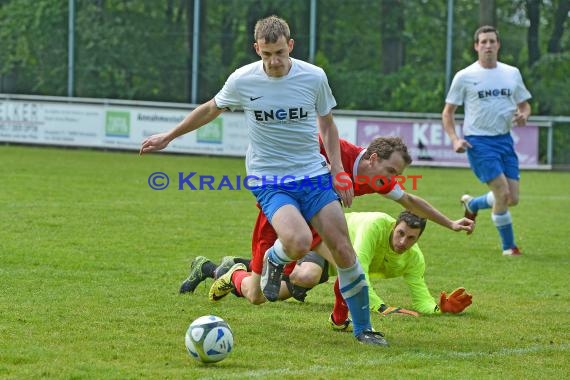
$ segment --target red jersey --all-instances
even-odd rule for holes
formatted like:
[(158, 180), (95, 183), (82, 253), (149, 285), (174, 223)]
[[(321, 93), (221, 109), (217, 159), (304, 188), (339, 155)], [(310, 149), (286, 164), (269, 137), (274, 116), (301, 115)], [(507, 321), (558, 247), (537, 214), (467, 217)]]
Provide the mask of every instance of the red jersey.
[[(387, 179), (388, 184), (379, 188), (375, 188), (370, 185), (371, 181), (367, 179), (364, 181), (358, 180), (357, 168), (360, 161), (366, 150), (365, 148), (355, 145), (343, 139), (339, 139), (340, 143), (341, 157), (342, 164), (345, 172), (349, 175), (353, 182), (354, 194), (356, 196), (375, 193), (384, 194), (390, 193), (394, 188), (397, 182)], [(319, 137), (320, 149), (321, 154), (329, 161), (321, 139)]]

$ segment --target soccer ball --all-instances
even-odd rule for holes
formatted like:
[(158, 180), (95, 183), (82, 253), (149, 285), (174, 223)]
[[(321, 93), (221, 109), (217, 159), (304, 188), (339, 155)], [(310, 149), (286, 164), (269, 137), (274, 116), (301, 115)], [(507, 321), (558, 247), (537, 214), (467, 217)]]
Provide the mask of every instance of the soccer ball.
[(221, 318), (211, 315), (207, 315), (199, 318), (193, 321), (188, 328), (185, 337), (185, 343), (188, 353), (195, 359), (204, 363), (211, 363), (218, 362), (226, 358), (233, 348), (233, 334), (228, 324)]

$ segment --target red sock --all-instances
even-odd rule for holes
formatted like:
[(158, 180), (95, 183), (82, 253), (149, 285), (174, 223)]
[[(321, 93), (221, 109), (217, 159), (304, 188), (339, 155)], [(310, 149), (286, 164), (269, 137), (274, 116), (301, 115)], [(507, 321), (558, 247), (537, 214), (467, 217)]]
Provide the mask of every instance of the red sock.
[(339, 285), (339, 281), (338, 276), (334, 285), (335, 301), (332, 316), (334, 323), (339, 325), (345, 322), (348, 318), (349, 309), (340, 291)]
[(235, 289), (235, 291), (238, 297), (243, 297), (243, 295), (241, 291), (241, 284), (244, 278), (251, 276), (251, 273), (248, 272), (243, 270), (236, 270), (232, 275), (232, 281), (234, 285)]

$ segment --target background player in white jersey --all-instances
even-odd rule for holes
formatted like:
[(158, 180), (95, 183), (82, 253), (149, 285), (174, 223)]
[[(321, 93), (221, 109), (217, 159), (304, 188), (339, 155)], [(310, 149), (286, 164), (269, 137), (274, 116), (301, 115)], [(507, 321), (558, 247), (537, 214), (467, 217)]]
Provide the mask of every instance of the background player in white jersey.
[[(510, 131), (513, 125), (524, 126), (531, 113), (529, 101), (531, 95), (524, 85), (519, 69), (497, 61), (500, 42), (498, 31), (493, 26), (483, 26), (476, 30), (474, 37), (474, 48), (478, 54), (478, 60), (455, 75), (450, 88), (442, 115), (443, 125), (453, 144), (454, 151), (458, 153), (466, 152), (472, 169), (479, 180), (489, 186), (490, 192), (475, 198), (465, 193), (461, 198), (466, 211), (465, 216), (474, 220), (479, 209), (492, 208), (492, 219), (501, 237), (503, 256), (520, 256), (521, 252), (515, 243), (512, 220), (508, 207), (517, 205), (519, 200), (519, 181), (520, 177), (518, 161)], [(462, 104), (465, 108), (465, 119), (463, 125), (463, 138), (458, 136), (455, 129), (454, 117), (456, 109)]]
[[(140, 154), (163, 149), (175, 138), (195, 130), (213, 120), (226, 109), (244, 109), (250, 141), (246, 156), (246, 169), (249, 180), (248, 186), (277, 233), (278, 239), (266, 252), (261, 279), (261, 287), (266, 298), (271, 301), (277, 301), (284, 264), (301, 258), (309, 251), (313, 238), (308, 222), (314, 227), (331, 251), (339, 272), (340, 286), (353, 318), (355, 335), (358, 341), (368, 344), (387, 346), (383, 334), (372, 330), (368, 309), (369, 305), (367, 283), (349, 239), (347, 227), (342, 208), (338, 201), (340, 196), (345, 206), (350, 206), (354, 195), (353, 188), (342, 184), (351, 183), (348, 175), (344, 172), (341, 160), (338, 133), (331, 111), (336, 104), (323, 69), (290, 57), (294, 45), (287, 23), (275, 15), (257, 21), (254, 32), (254, 47), (261, 60), (242, 67), (230, 75), (223, 87), (214, 98), (196, 108), (178, 125), (167, 132), (151, 136), (143, 141)], [(330, 163), (330, 170), (319, 148), (319, 133)]]

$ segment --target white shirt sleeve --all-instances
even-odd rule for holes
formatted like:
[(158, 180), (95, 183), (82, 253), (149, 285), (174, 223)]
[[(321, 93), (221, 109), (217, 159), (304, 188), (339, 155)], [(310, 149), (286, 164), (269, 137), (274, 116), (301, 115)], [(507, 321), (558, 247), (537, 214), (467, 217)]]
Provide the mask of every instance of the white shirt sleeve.
[(217, 93), (214, 99), (218, 108), (227, 108), (233, 111), (237, 109), (241, 109), (242, 105), (240, 99), (236, 86), (236, 81), (237, 73), (235, 72), (229, 76), (221, 90)]
[(402, 198), (403, 197), (405, 193), (403, 189), (401, 188), (399, 184), (396, 184), (392, 190), (386, 194), (383, 194), (383, 196), (389, 199), (396, 201)]

